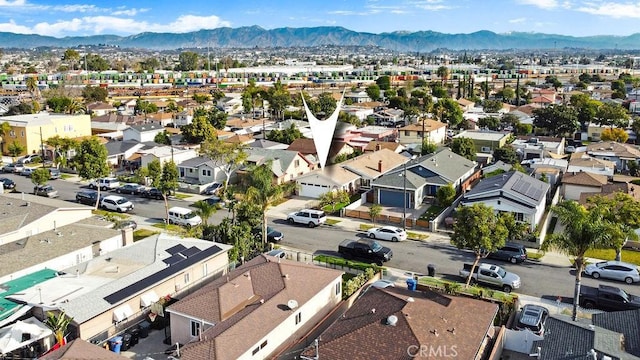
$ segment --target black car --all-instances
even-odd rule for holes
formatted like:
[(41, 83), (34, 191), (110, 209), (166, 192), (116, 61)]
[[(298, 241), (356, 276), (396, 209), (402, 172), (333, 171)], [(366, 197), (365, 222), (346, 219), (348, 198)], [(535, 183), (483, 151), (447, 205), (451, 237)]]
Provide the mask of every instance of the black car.
[(496, 259), (510, 262), (514, 264), (524, 262), (527, 258), (526, 248), (520, 244), (507, 242), (505, 245), (496, 251), (489, 254), (488, 258)]
[(8, 178), (0, 178), (0, 183), (2, 183), (4, 189), (14, 189), (16, 185), (14, 181)]
[(115, 189), (115, 193), (126, 194), (137, 195), (142, 193), (145, 190), (143, 186), (139, 184), (131, 183), (126, 183)]
[(140, 193), (141, 196), (146, 198), (163, 199), (163, 195), (161, 191), (158, 189), (154, 187), (143, 190)]
[[(267, 241), (270, 242), (278, 242), (282, 240), (284, 236), (281, 232), (271, 227), (267, 227)], [(262, 227), (255, 227), (252, 232), (257, 238), (261, 238), (262, 231)]]
[[(84, 190), (77, 193), (76, 194), (76, 201), (79, 203), (87, 205), (95, 206), (98, 201), (97, 200), (98, 196), (98, 192), (94, 190)], [(100, 202), (104, 197), (101, 193), (100, 198)]]

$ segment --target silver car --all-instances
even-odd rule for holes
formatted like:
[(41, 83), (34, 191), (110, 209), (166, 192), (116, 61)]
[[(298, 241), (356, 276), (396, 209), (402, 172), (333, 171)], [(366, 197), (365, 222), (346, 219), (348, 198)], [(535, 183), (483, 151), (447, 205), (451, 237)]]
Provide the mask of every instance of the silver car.
[(605, 261), (587, 265), (584, 272), (596, 279), (600, 278), (604, 278), (622, 281), (628, 284), (631, 284), (636, 282), (640, 282), (640, 274), (637, 267), (632, 264), (619, 261)]

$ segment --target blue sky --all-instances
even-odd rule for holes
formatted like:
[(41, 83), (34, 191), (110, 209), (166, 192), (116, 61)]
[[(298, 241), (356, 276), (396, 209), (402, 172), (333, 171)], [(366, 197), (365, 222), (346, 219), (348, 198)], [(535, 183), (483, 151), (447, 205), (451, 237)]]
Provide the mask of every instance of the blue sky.
[(267, 29), (287, 27), (342, 26), (352, 30), (379, 33), (384, 32), (429, 30), (447, 33), (467, 33), (483, 30), (505, 33), (513, 31), (551, 33), (578, 36), (605, 35), (629, 35), (640, 30), (640, 0), (295, 0), (137, 0), (133, 1), (111, 0), (90, 1), (60, 0), (0, 0), (0, 31), (47, 35), (58, 37), (103, 34), (128, 35), (144, 32), (186, 32), (225, 26), (235, 27), (257, 25)]

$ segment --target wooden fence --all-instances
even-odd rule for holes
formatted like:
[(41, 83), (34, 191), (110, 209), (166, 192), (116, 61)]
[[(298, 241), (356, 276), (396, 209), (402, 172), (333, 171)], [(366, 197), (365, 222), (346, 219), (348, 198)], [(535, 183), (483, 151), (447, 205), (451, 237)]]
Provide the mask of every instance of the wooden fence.
[[(403, 219), (402, 217), (380, 214), (376, 219), (376, 223), (397, 225), (398, 226), (402, 226)], [(405, 218), (405, 228), (416, 228), (429, 229), (430, 223), (428, 220)], [(345, 217), (348, 217), (371, 221), (371, 218), (368, 211), (354, 210), (349, 210), (345, 209), (344, 214)]]

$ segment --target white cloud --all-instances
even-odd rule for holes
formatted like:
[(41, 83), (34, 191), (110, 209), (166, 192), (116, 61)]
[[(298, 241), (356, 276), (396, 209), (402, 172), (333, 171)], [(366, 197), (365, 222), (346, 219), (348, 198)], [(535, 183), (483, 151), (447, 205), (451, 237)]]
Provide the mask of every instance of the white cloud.
[(0, 0), (0, 7), (6, 7), (21, 6), (25, 6), (26, 4), (26, 0)]
[(65, 5), (55, 6), (51, 7), (51, 10), (63, 12), (70, 12), (68, 13), (77, 12), (83, 13), (90, 12), (95, 12), (103, 10), (93, 5), (71, 4), (69, 5)]
[(588, 13), (594, 15), (605, 16), (615, 18), (640, 18), (640, 2), (633, 3), (629, 2), (625, 3), (605, 2), (596, 4), (594, 3), (585, 3), (585, 5), (576, 8), (577, 11)]
[(144, 8), (137, 9), (135, 8), (128, 9), (121, 7), (117, 10), (112, 12), (111, 15), (114, 16), (123, 16), (121, 15), (128, 16), (134, 16), (138, 14), (138, 13), (142, 13), (147, 11), (150, 9)]
[(552, 9), (558, 7), (559, 5), (557, 0), (519, 0), (517, 1), (521, 4), (527, 5), (531, 5), (544, 9)]
[(21, 25), (16, 24), (14, 20), (11, 20), (7, 23), (1, 23), (0, 26), (0, 31), (5, 32), (10, 32), (24, 34), (29, 34), (33, 33), (32, 29), (28, 27)]
[(507, 21), (510, 23), (522, 23), (526, 21), (526, 18), (515, 18), (517, 19), (511, 19)]

